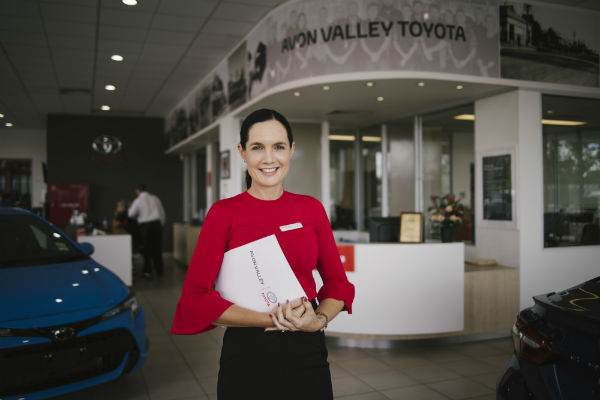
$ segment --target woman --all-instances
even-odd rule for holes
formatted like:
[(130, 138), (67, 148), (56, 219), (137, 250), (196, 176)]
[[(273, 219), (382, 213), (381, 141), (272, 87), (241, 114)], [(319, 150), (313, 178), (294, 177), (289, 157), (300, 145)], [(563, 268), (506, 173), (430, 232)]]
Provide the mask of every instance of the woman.
[[(346, 278), (335, 243), (328, 218), (320, 202), (313, 198), (284, 191), (283, 181), (288, 172), (295, 145), (289, 123), (282, 115), (273, 110), (261, 109), (250, 114), (242, 123), (238, 150), (247, 167), (246, 181), (248, 190), (242, 194), (214, 203), (206, 217), (187, 274), (171, 332), (175, 334), (195, 334), (221, 326), (227, 327), (223, 340), (217, 389), (218, 399), (260, 398), (265, 399), (333, 399), (331, 381), (323, 331), (331, 320), (343, 309), (350, 312), (355, 288)], [(268, 314), (245, 309), (222, 298), (213, 286), (226, 251), (272, 234), (276, 237), (291, 267), (308, 298), (295, 299), (280, 305)], [(317, 293), (312, 272), (316, 266), (324, 283)]]

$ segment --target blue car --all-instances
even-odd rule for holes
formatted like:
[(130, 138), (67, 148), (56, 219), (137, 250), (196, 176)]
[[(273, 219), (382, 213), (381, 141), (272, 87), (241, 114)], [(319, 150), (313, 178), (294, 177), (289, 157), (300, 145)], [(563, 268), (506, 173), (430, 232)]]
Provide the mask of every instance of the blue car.
[(21, 209), (0, 207), (0, 400), (17, 399), (40, 399), (56, 396), (113, 380), (123, 374), (139, 369), (145, 361), (147, 345), (145, 329), (145, 316), (133, 292), (114, 274), (90, 258), (94, 246), (85, 243), (77, 244), (48, 222), (32, 213)]

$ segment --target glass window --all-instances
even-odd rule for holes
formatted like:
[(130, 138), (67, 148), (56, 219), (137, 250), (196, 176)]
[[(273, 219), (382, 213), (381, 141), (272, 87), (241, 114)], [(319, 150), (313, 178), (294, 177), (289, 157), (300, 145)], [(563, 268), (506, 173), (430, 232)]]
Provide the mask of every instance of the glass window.
[(415, 178), (414, 129), (414, 118), (410, 117), (388, 124), (388, 138), (389, 192), (389, 212), (390, 216), (399, 216), (402, 211), (415, 211)]
[(600, 100), (571, 98), (555, 96), (543, 96), (543, 144), (544, 154), (543, 158), (544, 178), (544, 243), (546, 247), (600, 244), (599, 214), (600, 207), (600, 119), (597, 112), (600, 108)]
[(368, 229), (368, 221), (370, 217), (378, 217), (382, 215), (382, 182), (383, 174), (381, 132), (381, 126), (377, 126), (369, 129), (361, 130), (361, 156), (362, 184), (361, 192), (363, 209), (362, 218), (363, 216), (363, 229)]
[(330, 158), (330, 187), (331, 203), (330, 218), (332, 222), (332, 228), (340, 230), (352, 230), (357, 228), (356, 224), (355, 209), (355, 137), (356, 133), (353, 131), (336, 131), (332, 130), (329, 136)]
[[(422, 154), (423, 176), (423, 210), (433, 206), (432, 197), (454, 194), (463, 206), (465, 214), (462, 224), (454, 228), (453, 237), (455, 241), (474, 242), (474, 137), (473, 104), (426, 115), (422, 117), (423, 147)], [(440, 238), (440, 229), (433, 229), (430, 218), (425, 218), (425, 232), (426, 240)]]

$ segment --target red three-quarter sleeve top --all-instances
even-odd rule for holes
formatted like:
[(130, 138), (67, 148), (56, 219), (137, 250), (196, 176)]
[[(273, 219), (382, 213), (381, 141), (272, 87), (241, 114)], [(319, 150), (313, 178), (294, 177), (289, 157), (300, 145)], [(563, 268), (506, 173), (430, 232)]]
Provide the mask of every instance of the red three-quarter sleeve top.
[[(205, 219), (187, 273), (171, 330), (172, 334), (194, 334), (214, 329), (213, 324), (232, 303), (221, 297), (213, 287), (226, 251), (270, 235), (275, 234), (285, 256), (309, 300), (331, 298), (343, 301), (345, 310), (351, 313), (355, 290), (346, 277), (325, 210), (319, 201), (311, 197), (285, 192), (276, 200), (260, 200), (245, 192), (237, 196), (219, 201), (212, 206)], [(323, 280), (323, 286), (317, 291), (312, 272), (316, 266)], [(284, 230), (280, 229), (293, 224), (297, 224), (295, 229)]]

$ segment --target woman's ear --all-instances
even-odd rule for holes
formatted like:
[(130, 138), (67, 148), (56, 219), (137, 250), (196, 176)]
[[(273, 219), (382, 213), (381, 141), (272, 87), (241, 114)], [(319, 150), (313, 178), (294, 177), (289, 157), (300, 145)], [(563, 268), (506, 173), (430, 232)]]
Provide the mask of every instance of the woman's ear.
[(242, 148), (241, 143), (238, 143), (237, 146), (237, 148), (241, 157), (245, 163), (245, 150)]
[(291, 149), (291, 156), (293, 156), (295, 148), (295, 142), (292, 142), (290, 149)]

